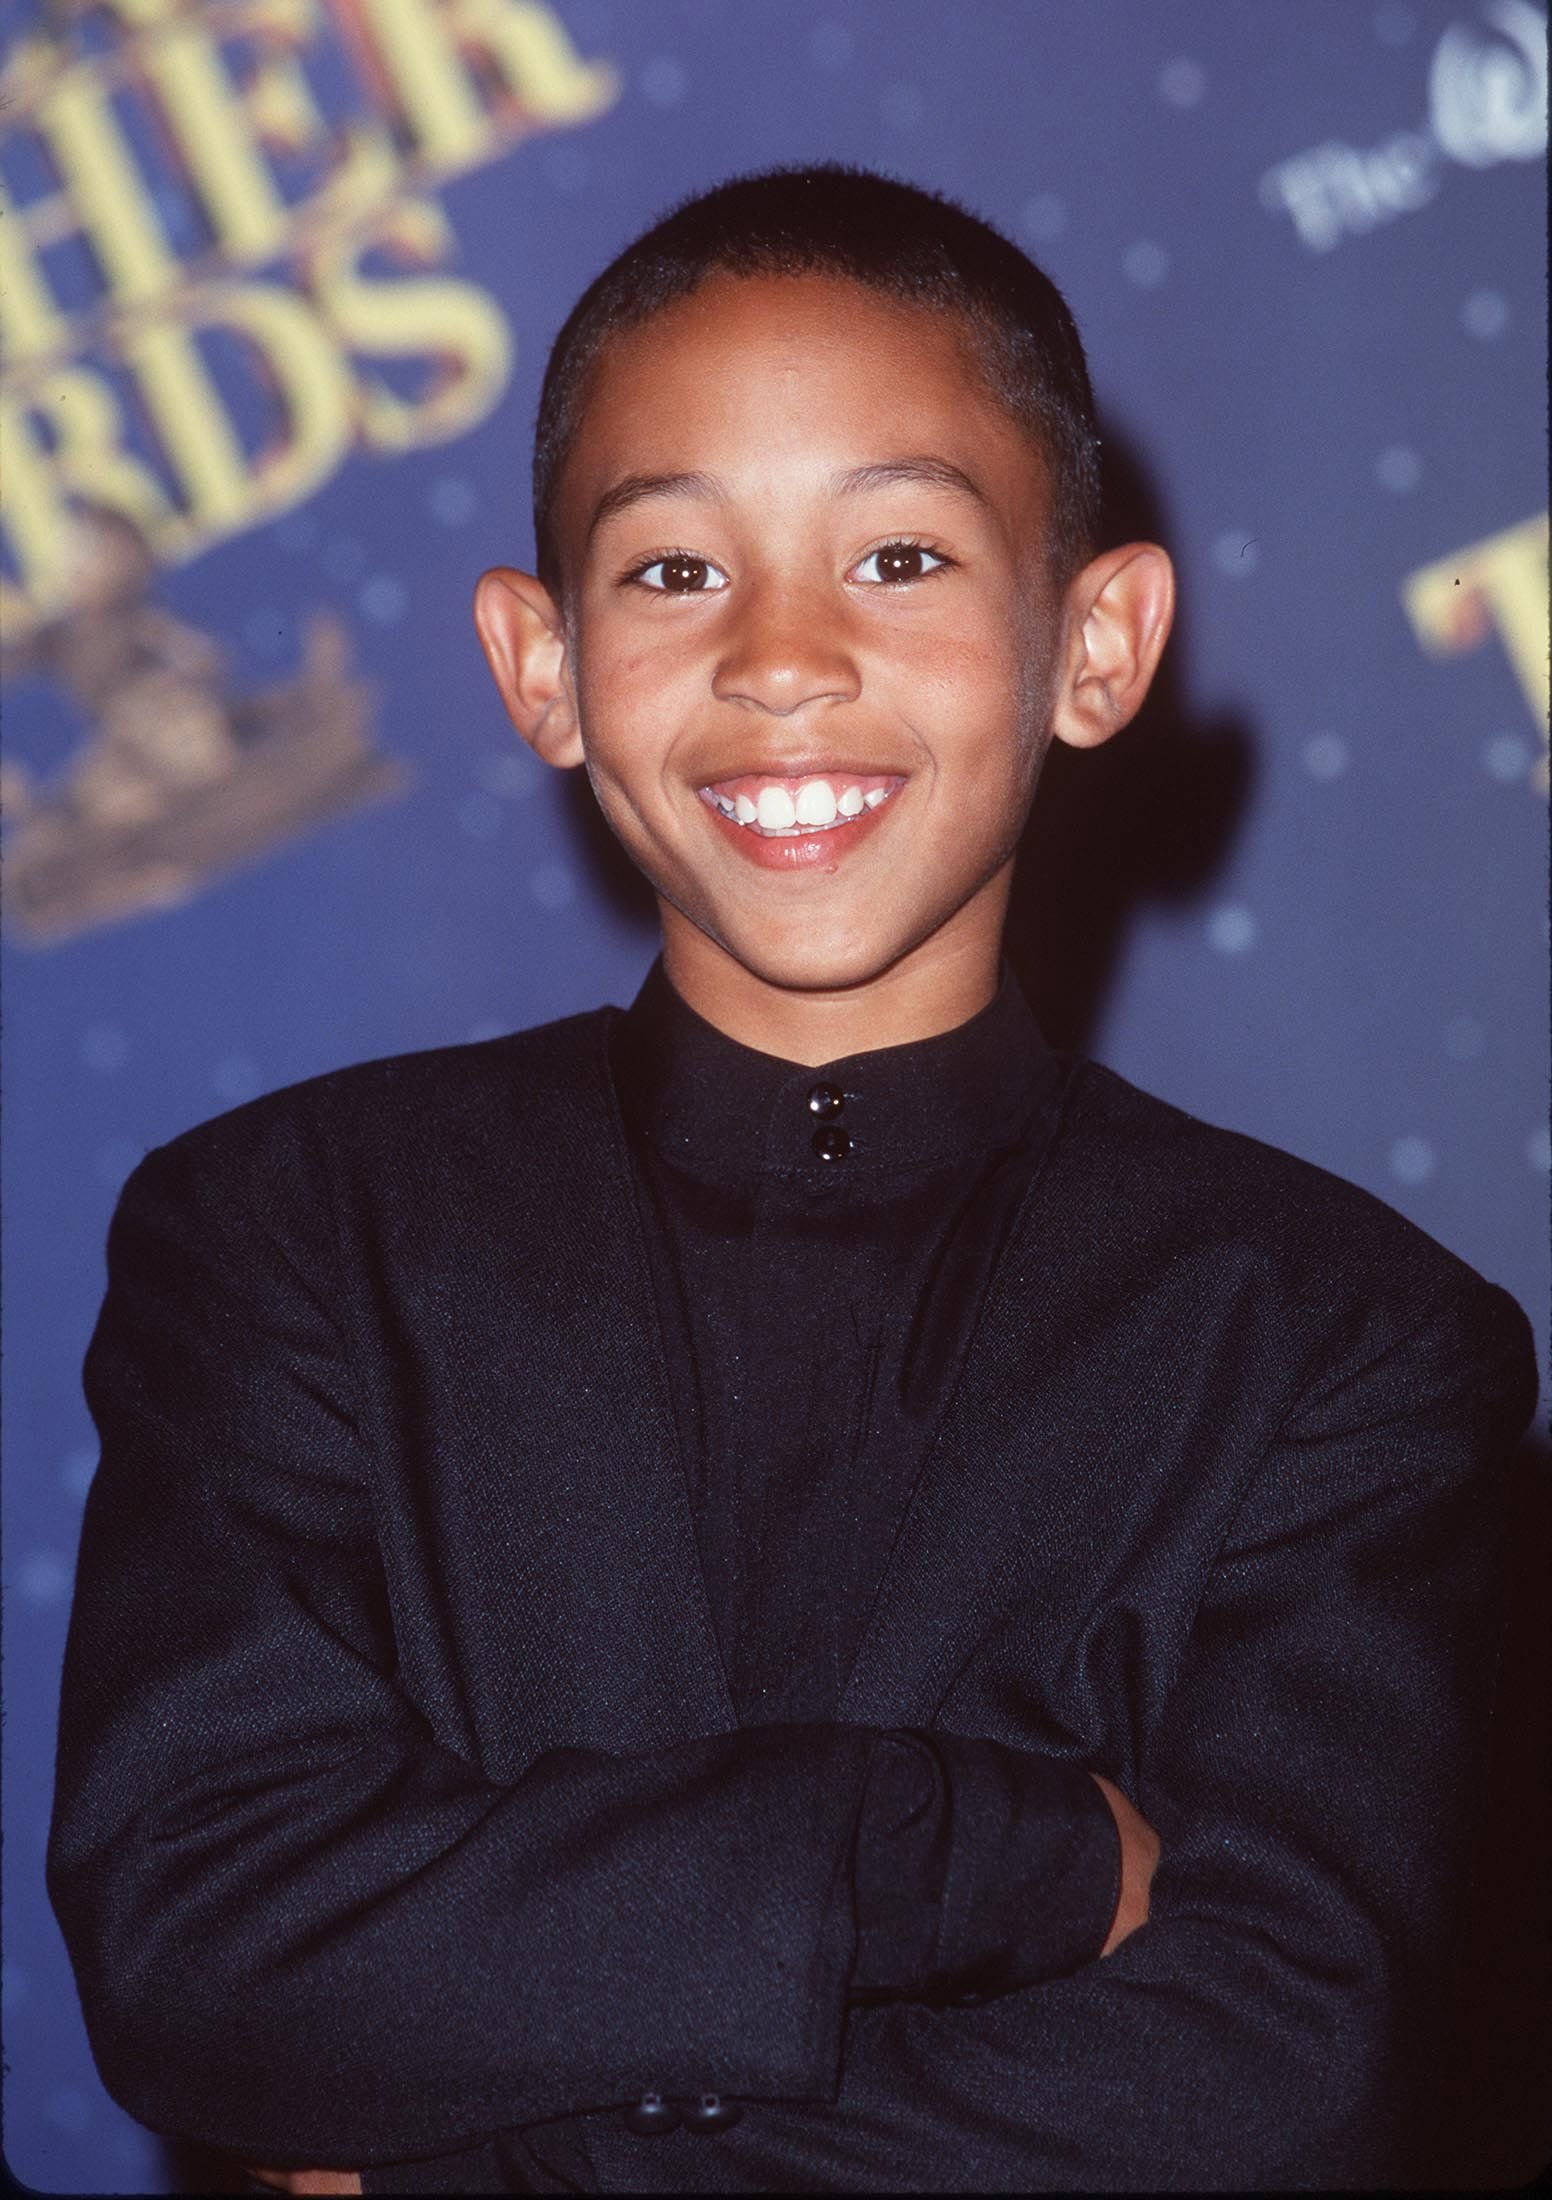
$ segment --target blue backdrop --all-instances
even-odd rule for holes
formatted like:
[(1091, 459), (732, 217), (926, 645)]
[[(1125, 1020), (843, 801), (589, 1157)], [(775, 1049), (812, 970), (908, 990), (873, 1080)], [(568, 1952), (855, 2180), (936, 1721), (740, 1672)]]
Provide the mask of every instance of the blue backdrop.
[[(1025, 244), (1066, 291), (1086, 336), (1106, 426), (1115, 525), (1161, 534), (1179, 563), (1184, 611), (1157, 702), (1111, 751), (1060, 760), (1038, 812), (1015, 914), (1015, 952), (1052, 1032), (1196, 1113), (1276, 1142), (1371, 1188), (1518, 1296), (1546, 1334), (1544, 245), (1545, 17), (1525, 0), (1306, 0), (1297, 9), (1214, 0), (888, 0), (555, 0), (131, 0), (65, 9), (10, 6), (0, 143), (6, 718), (5, 2010), (8, 2162), (38, 2190), (158, 2192), (199, 2173), (118, 2112), (98, 2086), (42, 1880), (57, 1683), (80, 1509), (96, 1454), (78, 1383), (116, 1190), (143, 1150), (227, 1105), (342, 1062), (493, 1034), (633, 993), (654, 949), (649, 913), (603, 845), (581, 789), (546, 776), (512, 739), (476, 652), (467, 602), (484, 564), (529, 561), (528, 434), (547, 344), (581, 285), (654, 213), (726, 173), (787, 159), (857, 160), (957, 194)], [(1513, 1996), (1506, 1898), (1477, 1922), (1512, 2007), (1475, 2075), (1508, 2132), (1537, 2079)], [(1537, 1730), (1503, 1745), (1507, 1798)]]

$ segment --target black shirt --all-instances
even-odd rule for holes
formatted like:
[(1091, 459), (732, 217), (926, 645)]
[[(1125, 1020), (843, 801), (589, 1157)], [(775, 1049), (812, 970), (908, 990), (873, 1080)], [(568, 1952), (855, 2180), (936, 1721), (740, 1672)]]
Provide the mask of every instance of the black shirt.
[[(949, 1033), (808, 1068), (737, 1044), (679, 998), (658, 962), (613, 1034), (613, 1066), (631, 1141), (698, 1544), (733, 1702), (744, 1725), (833, 1719), (898, 1529), (967, 1354), (999, 1252), (1053, 1134), (1064, 1075), (1009, 972), (987, 1009)], [(1082, 1769), (969, 1738), (895, 1733), (882, 1741), (861, 1824), (855, 1871), (860, 1942), (852, 1993), (973, 1996), (1067, 1970), (1097, 1953), (1115, 1910), (1119, 1850), (1107, 1804)], [(976, 1890), (953, 1921), (942, 1913), (951, 1837), (957, 1886)]]

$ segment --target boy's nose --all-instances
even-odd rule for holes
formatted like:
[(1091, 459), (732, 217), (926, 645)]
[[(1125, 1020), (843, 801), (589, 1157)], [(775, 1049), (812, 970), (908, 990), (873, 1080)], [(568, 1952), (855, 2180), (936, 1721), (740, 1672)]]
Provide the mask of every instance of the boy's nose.
[(737, 626), (723, 634), (723, 647), (713, 675), (713, 691), (719, 700), (745, 703), (774, 715), (786, 716), (817, 700), (851, 701), (860, 694), (860, 673), (842, 620), (831, 607), (800, 591), (751, 602)]

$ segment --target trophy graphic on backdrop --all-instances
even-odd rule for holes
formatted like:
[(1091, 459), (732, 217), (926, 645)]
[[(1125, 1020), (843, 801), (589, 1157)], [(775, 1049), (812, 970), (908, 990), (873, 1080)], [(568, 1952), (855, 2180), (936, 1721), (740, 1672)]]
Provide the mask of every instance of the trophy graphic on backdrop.
[(329, 817), (405, 790), (409, 774), (372, 745), (370, 688), (350, 673), (350, 639), (336, 617), (316, 614), (306, 627), (301, 668), (287, 681), (241, 695), (231, 689), (223, 653), (215, 638), (148, 601), (156, 561), (139, 527), (120, 514), (93, 507), (80, 514), (71, 608), (0, 653), (4, 672), (44, 677), (63, 686), (89, 722), (89, 736), (60, 774), (40, 785), (24, 767), (8, 763), (0, 784), (7, 917), (22, 940), (43, 945), (114, 921), (183, 903), (207, 882)]

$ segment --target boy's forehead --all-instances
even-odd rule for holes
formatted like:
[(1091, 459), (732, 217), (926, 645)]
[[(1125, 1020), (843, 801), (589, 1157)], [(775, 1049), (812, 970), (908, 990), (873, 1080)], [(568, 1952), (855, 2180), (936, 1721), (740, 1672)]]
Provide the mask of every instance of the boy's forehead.
[(731, 275), (717, 272), (686, 296), (607, 338), (587, 377), (566, 470), (566, 488), (582, 499), (611, 473), (686, 470), (717, 460), (774, 457), (794, 442), (816, 457), (827, 448), (865, 458), (926, 441), (941, 456), (1014, 489), (1014, 477), (1045, 472), (1034, 439), (991, 389), (968, 318), (892, 296), (864, 283), (831, 273)]

